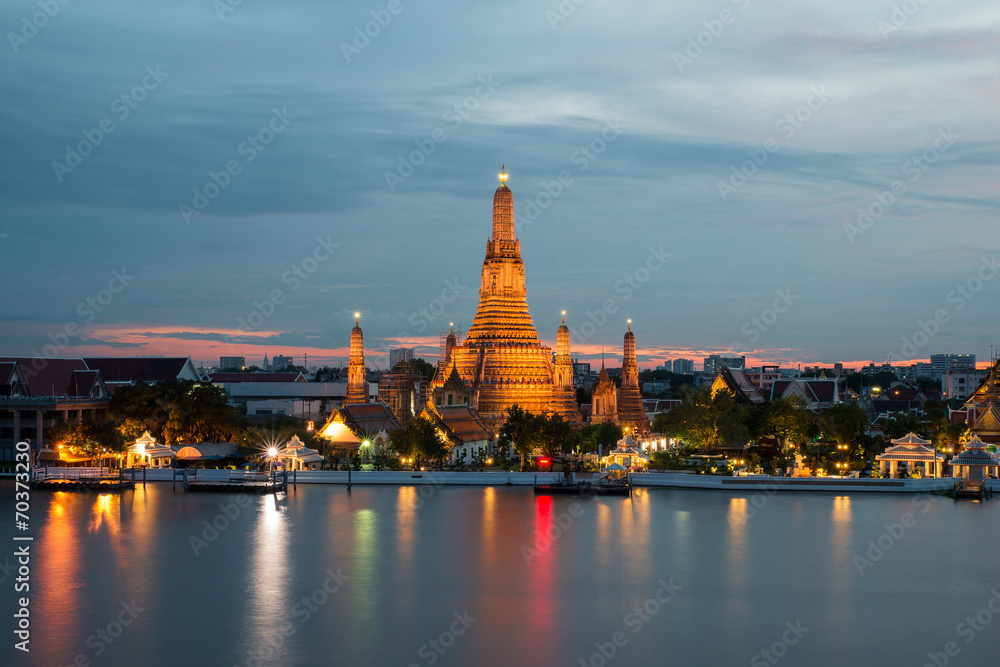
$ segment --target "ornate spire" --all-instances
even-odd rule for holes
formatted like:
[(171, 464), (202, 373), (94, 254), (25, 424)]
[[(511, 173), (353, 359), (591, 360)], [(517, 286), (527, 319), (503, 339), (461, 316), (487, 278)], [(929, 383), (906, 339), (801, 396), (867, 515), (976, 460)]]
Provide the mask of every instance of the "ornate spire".
[(506, 184), (508, 176), (503, 168), (499, 175), (500, 185), (495, 192), (493, 207), (493, 220), (492, 241), (515, 241), (515, 234), (512, 193)]
[(363, 333), (359, 325), (360, 313), (355, 312), (355, 325), (351, 332), (350, 353), (348, 372), (348, 381), (347, 394), (345, 398), (345, 403), (349, 404), (368, 403), (368, 389), (365, 368), (363, 345)]
[(623, 347), (622, 381), (618, 404), (618, 410), (619, 424), (630, 429), (633, 434), (644, 435), (649, 432), (649, 423), (645, 416), (639, 388), (635, 338), (635, 334), (631, 330), (631, 320), (628, 319), (628, 328), (624, 336)]

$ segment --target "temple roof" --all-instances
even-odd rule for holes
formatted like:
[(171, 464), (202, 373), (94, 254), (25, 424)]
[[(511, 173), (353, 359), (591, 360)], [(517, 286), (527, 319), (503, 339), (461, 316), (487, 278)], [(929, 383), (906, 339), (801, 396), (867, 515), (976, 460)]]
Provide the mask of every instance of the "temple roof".
[(476, 409), (464, 404), (448, 406), (434, 406), (434, 410), (429, 410), (428, 414), (445, 434), (447, 438), (455, 444), (459, 444), (493, 439), (493, 434)]
[(911, 432), (902, 438), (890, 440), (893, 445), (928, 445), (933, 444), (928, 440), (924, 440), (912, 432)]
[(742, 397), (748, 400), (753, 404), (763, 403), (765, 400), (756, 387), (749, 379), (744, 369), (733, 369), (724, 365), (712, 385), (711, 389), (713, 396), (720, 388), (726, 388), (738, 397)]
[(1000, 466), (1000, 459), (993, 453), (981, 448), (975, 448), (964, 450), (950, 460), (952, 466), (964, 465), (967, 466)]
[(993, 433), (1000, 433), (1000, 414), (998, 412), (996, 403), (990, 402), (987, 409), (979, 415), (973, 426), (972, 431), (976, 433), (982, 433), (986, 434)]

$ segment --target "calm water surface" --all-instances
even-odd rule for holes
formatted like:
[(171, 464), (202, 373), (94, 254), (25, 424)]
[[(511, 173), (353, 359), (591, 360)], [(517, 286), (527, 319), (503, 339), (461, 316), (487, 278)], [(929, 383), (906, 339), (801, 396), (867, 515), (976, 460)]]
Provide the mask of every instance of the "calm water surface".
[[(959, 652), (950, 665), (1000, 664), (1000, 613), (995, 620), (987, 605), (1000, 586), (1000, 501), (981, 504), (931, 496), (724, 493), (715, 491), (639, 490), (630, 498), (537, 497), (524, 488), (450, 488), (310, 486), (268, 497), (173, 492), (169, 484), (149, 484), (118, 496), (40, 492), (32, 493), (31, 654), (12, 650), (13, 576), (0, 571), (5, 641), (0, 664), (41, 665), (127, 665), (594, 665), (626, 665), (923, 665), (953, 641)], [(0, 483), (4, 544), (12, 545), (13, 483)]]

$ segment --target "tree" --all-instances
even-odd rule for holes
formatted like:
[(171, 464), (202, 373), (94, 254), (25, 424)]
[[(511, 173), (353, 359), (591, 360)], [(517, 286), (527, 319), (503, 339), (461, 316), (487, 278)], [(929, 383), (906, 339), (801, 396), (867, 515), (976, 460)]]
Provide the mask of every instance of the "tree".
[(933, 378), (925, 377), (916, 378), (916, 387), (919, 392), (926, 394), (938, 394), (941, 390), (941, 381)]
[(919, 416), (912, 414), (895, 414), (884, 423), (883, 431), (888, 438), (893, 439), (901, 438), (912, 432), (923, 438), (927, 438), (930, 434), (930, 430), (925, 423)]
[(864, 410), (856, 405), (842, 403), (829, 408), (819, 417), (817, 421), (823, 437), (832, 440), (838, 445), (849, 445), (855, 443), (862, 430), (868, 423), (867, 416)]
[(85, 416), (79, 424), (62, 420), (57, 421), (48, 430), (46, 439), (93, 457), (97, 457), (106, 450), (109, 453), (119, 453), (124, 451), (124, 439), (118, 429), (116, 423), (106, 411), (95, 414)]
[(786, 451), (790, 440), (801, 443), (807, 439), (815, 422), (815, 416), (806, 409), (804, 400), (796, 395), (788, 399), (780, 398), (770, 401), (764, 427), (777, 437), (782, 451)]
[(521, 458), (521, 470), (526, 470), (526, 459), (536, 446), (538, 425), (536, 416), (530, 412), (524, 410), (516, 404), (509, 407), (506, 412), (507, 416), (499, 435), (499, 442), (502, 447), (512, 446)]
[(425, 380), (429, 382), (433, 379), (436, 372), (436, 367), (422, 358), (414, 358), (412, 362), (417, 371), (421, 373)]
[(654, 429), (668, 437), (678, 437), (700, 449), (706, 450), (733, 443), (745, 443), (749, 436), (749, 431), (745, 423), (750, 408), (746, 402), (739, 400), (728, 390), (721, 390), (713, 393), (709, 387), (694, 388), (687, 384), (683, 389), (682, 403), (668, 412), (657, 415), (654, 419)]
[(418, 462), (423, 458), (436, 460), (440, 463), (448, 456), (451, 447), (442, 439), (433, 423), (425, 417), (418, 417), (408, 422), (400, 428), (393, 430), (390, 435), (390, 444), (395, 451), (402, 456), (415, 458)]
[(624, 434), (622, 427), (612, 422), (603, 422), (596, 426), (594, 434), (596, 443), (603, 446), (605, 452), (611, 449), (614, 444), (621, 440)]
[(116, 391), (109, 406), (109, 414), (117, 422), (119, 431), (126, 439), (135, 439), (148, 430), (154, 437), (168, 444), (226, 439), (232, 439), (240, 430), (239, 412), (230, 405), (222, 388), (187, 380), (169, 380), (151, 385), (140, 383), (130, 387), (122, 387)]
[(950, 424), (949, 414), (948, 411), (940, 401), (931, 399), (925, 401), (922, 407), (926, 418), (931, 424), (934, 429), (943, 429)]
[(678, 467), (678, 458), (667, 451), (656, 451), (651, 454), (649, 466), (662, 472), (666, 469)]
[(537, 432), (536, 437), (537, 446), (549, 457), (554, 457), (561, 454), (572, 446), (574, 432), (571, 425), (562, 415), (555, 413), (549, 413), (535, 418)]

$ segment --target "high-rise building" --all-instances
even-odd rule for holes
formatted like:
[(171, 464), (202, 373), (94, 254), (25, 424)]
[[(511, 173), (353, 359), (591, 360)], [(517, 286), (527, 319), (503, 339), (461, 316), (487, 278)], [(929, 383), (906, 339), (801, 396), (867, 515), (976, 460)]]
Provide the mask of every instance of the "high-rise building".
[(672, 361), (672, 372), (678, 374), (694, 374), (694, 364), (693, 360), (679, 358)]
[(228, 356), (226, 357), (220, 357), (220, 370), (224, 371), (229, 370), (243, 370), (245, 367), (245, 357)]
[(348, 384), (344, 404), (357, 404), (368, 403), (368, 386), (364, 361), (363, 340), (363, 333), (359, 326), (359, 314), (355, 312), (355, 325), (351, 332), (350, 353), (348, 371)]
[(274, 355), (272, 359), (272, 368), (278, 369), (283, 368), (294, 365), (293, 357), (280, 355)]
[(745, 369), (745, 356), (726, 356), (714, 354), (704, 358), (703, 371), (706, 373), (714, 374), (719, 372), (723, 366), (733, 369)]
[[(433, 384), (434, 388), (443, 387), (455, 370), (458, 378), (469, 385), (473, 402), (482, 418), (495, 429), (504, 422), (506, 409), (514, 405), (537, 414), (554, 410), (573, 422), (581, 421), (574, 401), (571, 406), (565, 399), (567, 386), (561, 383), (553, 361), (553, 350), (541, 344), (533, 325), (526, 298), (525, 270), (520, 251), (520, 242), (515, 233), (512, 192), (506, 184), (508, 174), (501, 170), (500, 183), (494, 194), (491, 237), (487, 241), (481, 276), (480, 297), (476, 315), (462, 343), (449, 338)], [(565, 345), (565, 350), (557, 350), (560, 363), (569, 361), (569, 329), (556, 335)]]
[(393, 370), (401, 361), (413, 361), (413, 348), (396, 348), (389, 351), (389, 371)]
[(976, 367), (976, 354), (932, 354), (930, 357), (930, 364), (932, 372), (935, 376), (939, 377), (950, 371), (974, 371)]

